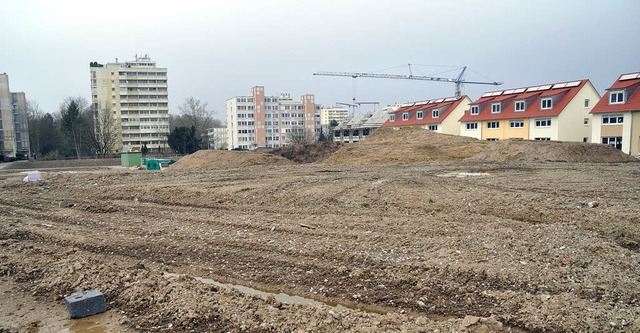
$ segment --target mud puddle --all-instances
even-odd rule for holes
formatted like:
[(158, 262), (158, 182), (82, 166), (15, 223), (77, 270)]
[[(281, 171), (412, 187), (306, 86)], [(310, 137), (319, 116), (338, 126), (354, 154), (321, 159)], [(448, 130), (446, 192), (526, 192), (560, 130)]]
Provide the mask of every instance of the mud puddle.
[(109, 319), (107, 315), (104, 313), (83, 318), (75, 319), (69, 319), (69, 323), (65, 326), (68, 328), (62, 332), (66, 333), (105, 333), (109, 332), (107, 323)]
[[(278, 302), (289, 304), (316, 305), (327, 305), (342, 311), (347, 310), (358, 310), (363, 312), (381, 314), (386, 314), (392, 311), (378, 307), (364, 306), (352, 304), (326, 301), (296, 295), (292, 295), (271, 290), (257, 289), (241, 285), (220, 282), (210, 279), (198, 277), (192, 277), (201, 282), (223, 288), (234, 289), (249, 295), (254, 295), (266, 300), (270, 297), (274, 297)], [(176, 277), (183, 276), (185, 275), (163, 272), (162, 275), (166, 277)]]
[(80, 322), (74, 322), (70, 329), (69, 328), (70, 333), (107, 333), (107, 328), (101, 324), (90, 321), (82, 321)]

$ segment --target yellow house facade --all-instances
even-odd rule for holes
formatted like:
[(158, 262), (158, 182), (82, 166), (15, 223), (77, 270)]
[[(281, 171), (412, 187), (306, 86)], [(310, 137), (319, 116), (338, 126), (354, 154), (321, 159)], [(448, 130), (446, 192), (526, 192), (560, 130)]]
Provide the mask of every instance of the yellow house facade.
[(538, 140), (559, 140), (564, 141), (587, 142), (591, 131), (591, 122), (589, 113), (595, 102), (601, 98), (589, 80), (580, 80), (498, 91), (485, 93), (478, 101), (473, 102), (460, 120), (460, 135), (491, 141), (509, 139)]

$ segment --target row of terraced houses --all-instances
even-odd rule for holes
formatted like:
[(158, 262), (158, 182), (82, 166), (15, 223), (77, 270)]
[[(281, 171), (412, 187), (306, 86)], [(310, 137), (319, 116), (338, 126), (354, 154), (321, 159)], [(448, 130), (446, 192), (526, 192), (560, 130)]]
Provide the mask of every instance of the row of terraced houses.
[(440, 133), (468, 136), (484, 140), (522, 139), (527, 140), (551, 140), (585, 142), (610, 144), (628, 154), (639, 156), (640, 138), (640, 92), (636, 92), (640, 86), (640, 73), (621, 74), (602, 97), (588, 79), (539, 85), (505, 90), (486, 92), (477, 101), (472, 101), (466, 96), (435, 99), (403, 104), (400, 108), (392, 112), (383, 127), (419, 126)]

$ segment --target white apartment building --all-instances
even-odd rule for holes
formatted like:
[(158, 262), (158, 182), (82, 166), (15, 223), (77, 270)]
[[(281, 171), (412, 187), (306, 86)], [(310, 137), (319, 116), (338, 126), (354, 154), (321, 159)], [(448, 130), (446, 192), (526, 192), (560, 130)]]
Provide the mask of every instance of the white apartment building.
[(335, 120), (339, 124), (345, 122), (349, 120), (349, 110), (346, 108), (338, 106), (333, 106), (331, 107), (324, 107), (320, 108), (320, 124), (324, 126), (328, 125)]
[(244, 149), (251, 150), (259, 148), (274, 148), (289, 145), (291, 136), (296, 134), (301, 135), (306, 132), (310, 139), (315, 139), (316, 123), (316, 108), (314, 95), (310, 94), (302, 95), (300, 101), (293, 100), (288, 93), (277, 96), (265, 96), (264, 86), (254, 86), (252, 90), (252, 96), (238, 96), (230, 98), (226, 101), (227, 129), (227, 141), (228, 149)]
[(111, 107), (117, 125), (121, 128), (119, 144), (117, 145), (116, 152), (127, 151), (140, 151), (145, 143), (150, 152), (159, 152), (168, 147), (167, 140), (169, 133), (169, 118), (167, 69), (156, 67), (156, 62), (151, 60), (147, 55), (140, 57), (136, 56), (135, 61), (118, 62), (108, 63), (104, 65), (94, 62), (90, 63), (90, 71), (92, 102), (95, 110), (101, 107)]
[(215, 127), (207, 129), (208, 149), (218, 149), (216, 150), (224, 149), (228, 149), (227, 142), (228, 142), (227, 137), (227, 127)]

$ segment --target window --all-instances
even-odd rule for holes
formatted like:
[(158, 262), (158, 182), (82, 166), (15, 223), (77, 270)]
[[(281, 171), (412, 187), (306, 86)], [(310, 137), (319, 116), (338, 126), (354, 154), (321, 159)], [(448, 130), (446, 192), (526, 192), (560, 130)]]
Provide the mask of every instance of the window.
[(608, 144), (612, 145), (617, 149), (621, 149), (622, 147), (622, 137), (602, 137), (602, 143), (604, 144)]
[(438, 125), (428, 125), (428, 130), (433, 131), (437, 131), (438, 129)]
[(510, 122), (510, 128), (523, 128), (524, 126), (524, 121), (522, 120), (513, 120), (511, 121)]
[(517, 112), (521, 112), (525, 111), (525, 102), (524, 100), (520, 100), (515, 102), (515, 111)]
[(588, 125), (589, 123), (589, 118), (584, 118), (583, 121), (584, 125)]
[(617, 90), (615, 91), (611, 91), (610, 93), (610, 97), (609, 104), (619, 104), (624, 103), (624, 91), (622, 90)]
[(437, 110), (432, 110), (432, 118), (438, 118), (440, 113), (439, 110), (435, 109)]
[(588, 141), (588, 137), (583, 137), (583, 143), (587, 143)]
[(584, 108), (588, 108), (590, 103), (590, 100), (589, 99), (585, 99), (584, 102)]
[(471, 115), (475, 115), (479, 114), (479, 106), (477, 105), (472, 105), (470, 109), (470, 113)]
[(393, 115), (390, 115), (390, 121), (393, 122), (397, 119), (396, 118), (395, 114), (391, 114)]
[(499, 103), (492, 103), (491, 106), (491, 113), (500, 113), (501, 111), (501, 104)]
[(602, 117), (602, 124), (615, 125), (622, 124), (624, 119), (622, 115), (607, 115)]
[(478, 123), (466, 123), (466, 129), (469, 130), (477, 130), (478, 128)]
[(417, 119), (423, 119), (423, 111), (417, 111)]
[(402, 118), (403, 116), (403, 121), (405, 121), (409, 119), (409, 115), (406, 111), (404, 114), (403, 112)]
[(499, 141), (499, 139), (497, 138), (488, 138), (485, 140), (490, 141)]
[(550, 127), (551, 125), (551, 119), (549, 118), (544, 118), (542, 119), (536, 119), (535, 122), (535, 126), (538, 127)]
[(499, 122), (495, 121), (491, 122), (488, 122), (487, 124), (487, 128), (490, 129), (498, 129), (500, 124)]
[(551, 109), (552, 107), (552, 98), (542, 98), (541, 103), (541, 109), (544, 110)]
[(534, 140), (539, 141), (549, 141), (552, 139), (549, 137), (535, 137)]

